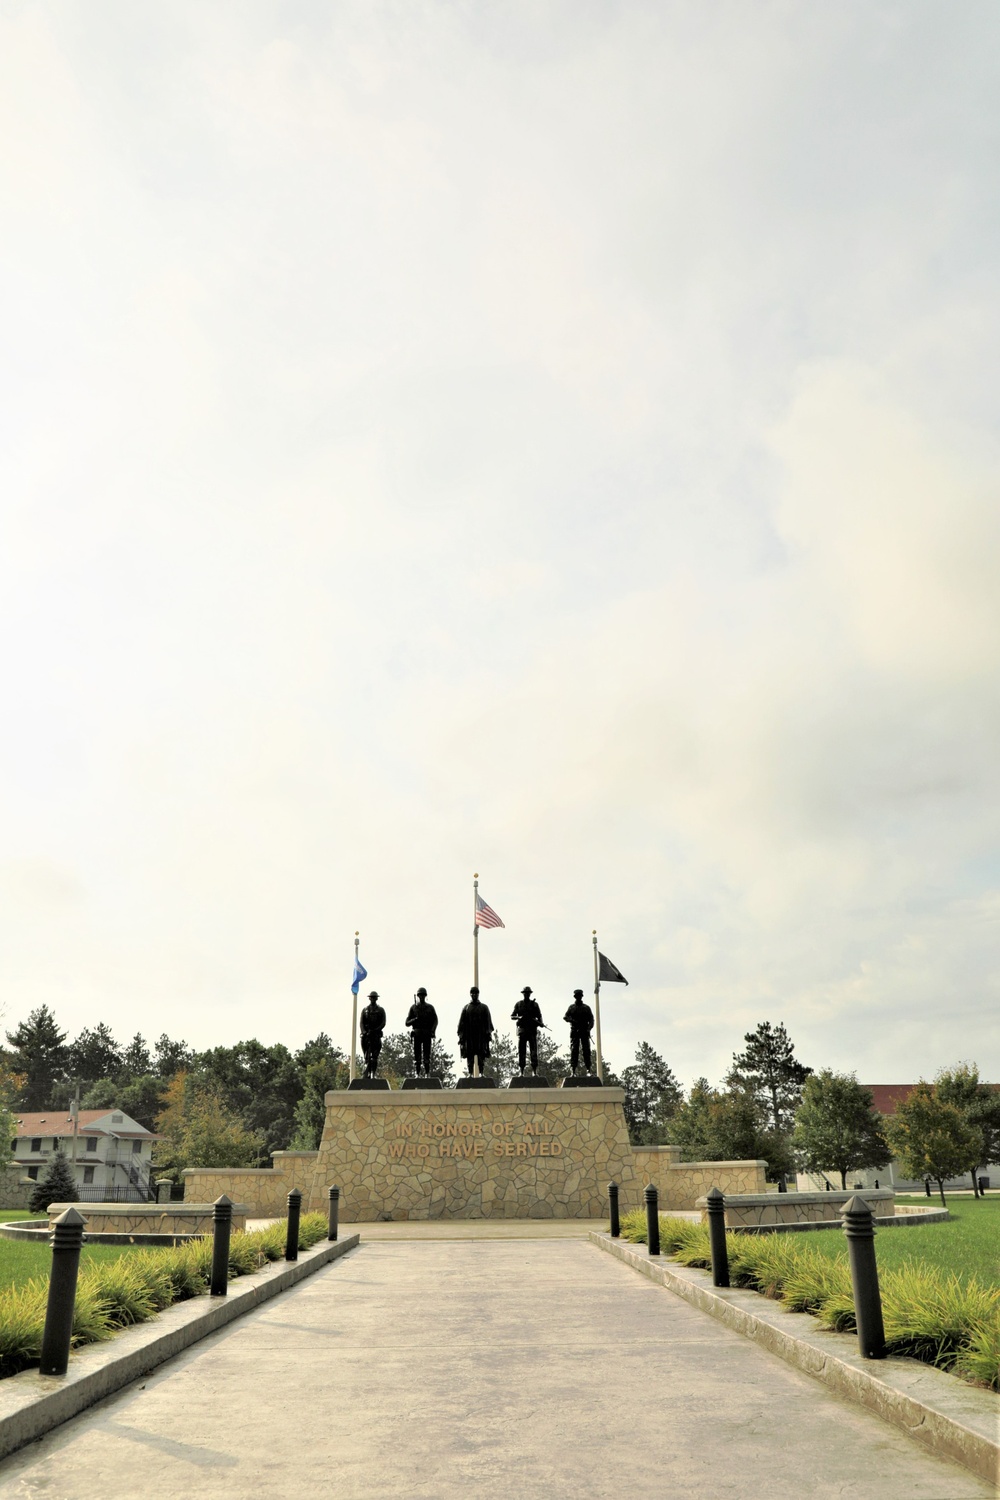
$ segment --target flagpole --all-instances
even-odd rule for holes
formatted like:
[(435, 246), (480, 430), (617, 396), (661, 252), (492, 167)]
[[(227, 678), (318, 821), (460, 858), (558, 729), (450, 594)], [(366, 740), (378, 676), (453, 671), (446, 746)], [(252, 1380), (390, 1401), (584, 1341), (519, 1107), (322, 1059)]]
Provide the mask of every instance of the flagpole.
[[(356, 1049), (357, 1027), (357, 1007), (358, 1003), (357, 980), (352, 985), (352, 1025), (350, 1063), (350, 1083), (356, 1079)], [(358, 966), (359, 934), (356, 930), (354, 942), (355, 950), (355, 972)]]
[(601, 1039), (600, 1006), (600, 986), (597, 935), (596, 930), (592, 930), (592, 936), (594, 963), (595, 989), (595, 1012), (597, 1073), (603, 1084), (603, 1063)]
[[(478, 872), (474, 872), (474, 985), (478, 991), (479, 983), (478, 942), (479, 925), (477, 920), (478, 912)], [(473, 1077), (480, 1077), (480, 1072), (477, 1058), (473, 1065)]]

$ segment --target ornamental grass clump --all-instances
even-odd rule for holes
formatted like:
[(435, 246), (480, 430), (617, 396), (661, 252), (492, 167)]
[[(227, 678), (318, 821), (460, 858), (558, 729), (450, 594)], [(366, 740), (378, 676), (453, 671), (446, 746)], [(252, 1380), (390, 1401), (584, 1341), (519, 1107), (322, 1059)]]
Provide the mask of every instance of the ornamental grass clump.
[[(74, 1347), (107, 1340), (123, 1328), (148, 1320), (175, 1302), (206, 1294), (210, 1280), (212, 1253), (211, 1235), (176, 1246), (126, 1250), (115, 1260), (94, 1261), (83, 1266), (77, 1283), (72, 1340)], [(48, 1277), (37, 1277), (0, 1293), (0, 1378), (11, 1376), (39, 1361), (48, 1293)], [(237, 1231), (230, 1238), (229, 1277), (251, 1273), (284, 1256), (286, 1225), (282, 1222), (254, 1232)], [(300, 1222), (299, 1249), (308, 1249), (327, 1235), (327, 1219), (319, 1213), (305, 1215)]]
[[(914, 1260), (879, 1270), (887, 1353), (932, 1364), (994, 1390), (1000, 1390), (1000, 1287)], [(847, 1334), (857, 1328), (846, 1242), (840, 1255), (825, 1254), (795, 1236), (726, 1234), (731, 1285), (752, 1290), (779, 1301), (788, 1311), (811, 1313), (826, 1329)], [(686, 1266), (710, 1267), (707, 1227), (691, 1221), (665, 1215), (661, 1219), (661, 1253)], [(640, 1210), (622, 1215), (622, 1237), (634, 1243), (646, 1243), (645, 1213)]]

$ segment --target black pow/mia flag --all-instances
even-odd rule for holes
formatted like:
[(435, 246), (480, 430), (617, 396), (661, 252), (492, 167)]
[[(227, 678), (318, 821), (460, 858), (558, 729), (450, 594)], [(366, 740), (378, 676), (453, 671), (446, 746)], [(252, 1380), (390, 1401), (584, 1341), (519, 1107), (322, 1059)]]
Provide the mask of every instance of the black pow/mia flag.
[(628, 985), (627, 981), (622, 973), (603, 953), (599, 953), (599, 981), (604, 982), (618, 982)]

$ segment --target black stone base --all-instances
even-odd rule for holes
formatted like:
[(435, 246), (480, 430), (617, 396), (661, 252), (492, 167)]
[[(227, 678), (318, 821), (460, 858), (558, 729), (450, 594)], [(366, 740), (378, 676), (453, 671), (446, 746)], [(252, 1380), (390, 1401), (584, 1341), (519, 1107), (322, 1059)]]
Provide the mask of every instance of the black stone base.
[(404, 1079), (401, 1086), (403, 1090), (418, 1089), (441, 1089), (443, 1086), (440, 1078), (432, 1077), (417, 1077), (411, 1076)]
[(382, 1091), (390, 1089), (390, 1084), (388, 1080), (383, 1078), (376, 1078), (372, 1079), (364, 1078), (356, 1078), (348, 1084), (348, 1091), (361, 1090), (378, 1090)]
[(526, 1074), (512, 1076), (507, 1086), (511, 1089), (518, 1088), (549, 1088), (549, 1080), (545, 1077)]
[(458, 1079), (455, 1085), (456, 1089), (495, 1089), (497, 1086), (496, 1080), (488, 1077), (483, 1077), (463, 1076)]
[(603, 1087), (602, 1080), (595, 1075), (590, 1076), (574, 1076), (566, 1077), (560, 1081), (560, 1087)]

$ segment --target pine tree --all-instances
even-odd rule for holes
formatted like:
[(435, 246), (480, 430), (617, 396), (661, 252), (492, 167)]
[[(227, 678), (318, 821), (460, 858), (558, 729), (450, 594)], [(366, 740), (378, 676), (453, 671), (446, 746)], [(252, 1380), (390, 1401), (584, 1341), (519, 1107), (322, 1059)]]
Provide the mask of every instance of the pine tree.
[(643, 1040), (637, 1049), (634, 1063), (624, 1070), (623, 1081), (625, 1091), (624, 1112), (633, 1144), (663, 1144), (668, 1123), (683, 1099), (683, 1093), (670, 1067), (651, 1045)]
[(729, 1087), (747, 1087), (765, 1104), (773, 1131), (783, 1133), (791, 1128), (793, 1116), (800, 1102), (803, 1084), (813, 1071), (795, 1058), (793, 1045), (783, 1024), (773, 1027), (770, 1022), (759, 1023), (755, 1032), (745, 1034), (746, 1051), (734, 1055), (732, 1067), (726, 1081)]
[(47, 1006), (43, 1005), (33, 1010), (25, 1020), (6, 1036), (14, 1052), (12, 1064), (15, 1071), (26, 1076), (19, 1104), (24, 1111), (40, 1111), (52, 1106), (57, 1086), (65, 1080), (68, 1052), (65, 1046), (66, 1034), (60, 1030), (53, 1014)]
[(121, 1051), (110, 1030), (104, 1023), (99, 1023), (94, 1029), (84, 1028), (69, 1047), (69, 1070), (72, 1077), (80, 1080), (84, 1088), (102, 1079), (115, 1078), (121, 1072), (122, 1060)]
[(29, 1207), (32, 1212), (46, 1212), (50, 1203), (76, 1202), (77, 1195), (72, 1167), (61, 1149), (57, 1149), (32, 1191)]
[(872, 1109), (873, 1095), (857, 1083), (854, 1075), (837, 1074), (827, 1068), (805, 1079), (800, 1107), (797, 1113), (792, 1143), (806, 1171), (821, 1173), (833, 1169), (840, 1173), (842, 1190), (846, 1188), (846, 1173), (860, 1168), (884, 1166), (892, 1159), (884, 1134), (882, 1117)]

